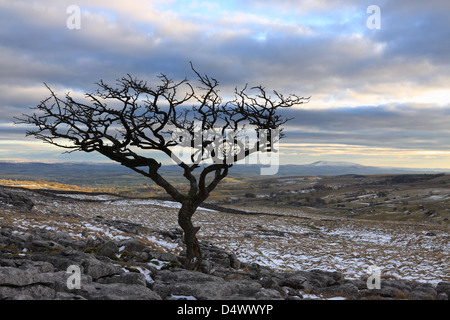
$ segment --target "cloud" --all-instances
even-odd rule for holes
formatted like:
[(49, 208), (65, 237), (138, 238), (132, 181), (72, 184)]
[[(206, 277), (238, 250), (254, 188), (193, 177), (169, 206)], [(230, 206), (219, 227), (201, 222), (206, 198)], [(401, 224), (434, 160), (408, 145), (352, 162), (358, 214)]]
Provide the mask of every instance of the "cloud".
[[(370, 30), (366, 28), (367, 8), (373, 1), (250, 0), (246, 1), (140, 1), (80, 0), (76, 2), (81, 10), (81, 30), (70, 30), (66, 27), (67, 7), (75, 3), (67, 0), (18, 0), (12, 1), (0, 0), (0, 124), (9, 124), (13, 115), (25, 112), (48, 95), (43, 83), (47, 83), (60, 94), (70, 91), (78, 95), (95, 90), (95, 82), (102, 78), (111, 83), (128, 72), (157, 85), (156, 75), (162, 72), (175, 79), (196, 78), (188, 66), (190, 60), (202, 74), (209, 74), (221, 82), (221, 93), (230, 98), (235, 86), (260, 85), (286, 93), (312, 96), (311, 102), (300, 109), (286, 112), (297, 117), (287, 127), (288, 139), (324, 144), (331, 143), (396, 148), (422, 148), (426, 150), (442, 150), (449, 147), (447, 123), (449, 119), (450, 95), (450, 57), (447, 52), (450, 35), (450, 22), (446, 16), (450, 8), (449, 1), (378, 1), (381, 11), (381, 30)], [(1, 133), (5, 138), (18, 132), (0, 125)]]
[(448, 129), (448, 120), (450, 116), (450, 106), (440, 107), (422, 104), (414, 104), (410, 105), (393, 105), (369, 106), (354, 108), (339, 108), (315, 110), (294, 110), (285, 111), (284, 117), (296, 117), (286, 124), (286, 142), (297, 143), (321, 143), (371, 146), (380, 148), (385, 147), (404, 149), (441, 150), (445, 151), (450, 149), (450, 129)]

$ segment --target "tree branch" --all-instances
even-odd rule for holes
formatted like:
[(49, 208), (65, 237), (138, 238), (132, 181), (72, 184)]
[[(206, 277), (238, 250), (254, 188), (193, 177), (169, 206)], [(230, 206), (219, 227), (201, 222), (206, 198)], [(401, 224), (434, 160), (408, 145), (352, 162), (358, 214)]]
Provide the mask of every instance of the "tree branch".
[[(176, 82), (163, 74), (158, 76), (160, 83), (153, 89), (145, 81), (134, 78), (129, 74), (116, 81), (116, 86), (111, 86), (100, 79), (96, 92), (85, 94), (85, 100), (77, 101), (67, 93), (64, 98), (59, 98), (53, 90), (44, 83), (51, 95), (34, 108), (35, 113), (16, 118), (17, 122), (32, 125), (36, 128), (26, 132), (27, 136), (32, 136), (44, 142), (72, 151), (97, 152), (151, 179), (158, 185), (164, 188), (176, 201), (182, 202), (187, 199), (157, 172), (162, 165), (152, 158), (140, 154), (139, 150), (161, 152), (176, 162), (183, 170), (183, 175), (189, 183), (188, 198), (204, 201), (226, 175), (233, 162), (237, 160), (236, 150), (240, 150), (240, 159), (267, 148), (259, 142), (247, 146), (236, 136), (229, 146), (224, 145), (227, 135), (233, 136), (229, 131), (236, 133), (249, 127), (258, 130), (278, 129), (290, 119), (281, 117), (278, 110), (307, 103), (309, 99), (292, 94), (286, 96), (274, 90), (270, 95), (263, 86), (235, 88), (233, 100), (224, 103), (219, 93), (219, 81), (207, 75), (201, 75), (190, 62), (190, 66), (200, 85), (196, 87), (186, 79)], [(183, 133), (187, 140), (192, 140), (187, 145), (192, 151), (188, 161), (178, 156), (173, 148), (187, 143), (173, 138), (177, 130)], [(205, 167), (197, 180), (193, 172), (200, 167), (200, 162), (209, 159), (218, 160), (221, 152), (224, 159)], [(214, 171), (214, 176), (209, 184), (206, 182), (208, 175)], [(183, 107), (193, 102), (191, 109)]]

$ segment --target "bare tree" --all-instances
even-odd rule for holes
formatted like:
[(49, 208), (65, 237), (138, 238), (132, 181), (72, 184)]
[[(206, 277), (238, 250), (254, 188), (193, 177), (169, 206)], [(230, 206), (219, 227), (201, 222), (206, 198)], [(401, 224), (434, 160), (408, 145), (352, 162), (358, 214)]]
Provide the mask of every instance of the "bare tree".
[[(249, 127), (264, 132), (276, 129), (289, 120), (280, 116), (279, 109), (305, 103), (309, 99), (295, 95), (284, 96), (275, 90), (273, 99), (261, 85), (249, 89), (246, 85), (242, 90), (235, 89), (233, 101), (224, 102), (219, 94), (218, 80), (198, 73), (191, 64), (191, 67), (199, 82), (199, 86), (193, 86), (187, 79), (177, 82), (170, 79), (164, 74), (159, 75), (160, 84), (153, 89), (145, 81), (136, 79), (129, 75), (117, 80), (116, 86), (111, 86), (100, 79), (96, 92), (86, 94), (84, 101), (75, 101), (68, 92), (62, 100), (47, 84), (45, 84), (51, 95), (31, 110), (35, 110), (32, 115), (23, 115), (15, 122), (33, 125), (37, 128), (26, 132), (26, 136), (32, 136), (45, 142), (71, 151), (97, 152), (152, 180), (166, 191), (173, 199), (181, 204), (178, 216), (178, 222), (184, 232), (184, 239), (186, 246), (186, 257), (185, 268), (190, 269), (199, 269), (202, 258), (196, 234), (200, 228), (193, 225), (192, 217), (199, 205), (205, 201), (221, 180), (227, 176), (229, 169), (237, 158), (238, 140), (235, 134), (231, 147), (217, 142), (224, 141), (227, 135)], [(177, 188), (161, 175), (160, 170), (161, 165), (151, 156), (154, 151), (162, 153), (174, 160), (183, 170), (183, 175), (188, 181), (187, 193)], [(255, 152), (270, 151), (270, 139), (281, 138), (283, 134), (280, 129), (279, 137), (269, 137), (269, 143), (256, 142), (252, 145), (240, 144), (240, 159), (247, 157)], [(188, 161), (179, 157), (173, 150), (178, 146), (190, 146), (192, 151)], [(217, 160), (202, 165), (207, 158)], [(200, 175), (193, 175), (196, 169), (200, 170)], [(219, 153), (224, 157), (217, 161)], [(224, 139), (217, 139), (218, 134)], [(249, 91), (255, 92), (252, 96)]]

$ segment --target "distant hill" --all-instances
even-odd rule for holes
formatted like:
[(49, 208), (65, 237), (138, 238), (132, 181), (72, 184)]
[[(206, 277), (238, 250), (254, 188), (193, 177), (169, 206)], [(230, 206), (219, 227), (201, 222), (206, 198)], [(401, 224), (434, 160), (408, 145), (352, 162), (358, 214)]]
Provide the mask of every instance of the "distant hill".
[(364, 167), (361, 165), (356, 163), (340, 161), (318, 161), (313, 163), (308, 165), (308, 166), (315, 167), (322, 167), (326, 166), (335, 167), (347, 167), (351, 166), (358, 167)]
[[(300, 165), (280, 165), (277, 176), (284, 176), (288, 175), (292, 176), (331, 175), (339, 175), (356, 174), (363, 175), (386, 174), (412, 174), (435, 173), (439, 173), (450, 172), (450, 169), (409, 168), (386, 167), (366, 166), (355, 163), (340, 161), (318, 161), (310, 164)], [(233, 175), (240, 171), (255, 174), (259, 174), (259, 166), (244, 166), (235, 166), (231, 171)]]
[[(133, 185), (152, 184), (148, 179), (138, 174), (127, 168), (115, 163), (106, 164), (94, 163), (50, 163), (28, 162), (18, 162), (0, 161), (0, 179), (37, 180), (52, 181), (62, 183), (78, 185)], [(450, 169), (417, 169), (364, 166), (356, 163), (336, 161), (319, 161), (310, 164), (302, 165), (280, 165), (277, 176), (345, 175), (350, 174), (368, 175), (375, 174), (410, 174), (450, 172)], [(229, 176), (236, 177), (256, 177), (260, 176), (260, 171), (261, 166), (255, 165), (235, 165), (230, 172)], [(164, 176), (168, 177), (169, 180), (178, 180), (182, 178), (182, 173), (177, 165), (167, 165), (160, 169)], [(261, 176), (266, 178), (271, 176)]]

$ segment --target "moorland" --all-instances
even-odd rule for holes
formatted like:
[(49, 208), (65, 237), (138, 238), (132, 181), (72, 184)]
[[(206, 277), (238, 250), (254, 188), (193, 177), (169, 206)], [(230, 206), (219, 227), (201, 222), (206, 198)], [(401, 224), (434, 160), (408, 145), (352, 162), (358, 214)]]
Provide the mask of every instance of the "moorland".
[[(240, 261), (253, 262), (284, 272), (316, 269), (342, 272), (347, 278), (358, 279), (365, 274), (369, 266), (376, 265), (382, 270), (382, 277), (432, 283), (449, 280), (449, 259), (450, 175), (445, 173), (355, 174), (331, 175), (282, 175), (263, 177), (253, 173), (239, 173), (226, 178), (194, 216), (194, 223), (201, 227), (198, 238), (237, 256)], [(23, 228), (38, 227), (66, 232), (74, 238), (98, 237), (123, 238), (123, 234), (99, 223), (103, 219), (141, 225), (154, 230), (176, 230), (178, 204), (173, 202), (156, 186), (125, 171), (118, 175), (85, 168), (74, 173), (53, 171), (46, 177), (40, 172), (2, 172), (0, 185), (17, 190), (31, 190), (35, 193), (33, 213), (18, 213), (7, 206), (3, 206), (2, 222)], [(177, 254), (183, 249), (180, 244), (161, 245), (153, 236), (141, 240), (158, 250)], [(169, 171), (169, 177), (174, 184), (183, 187), (178, 175)]]

